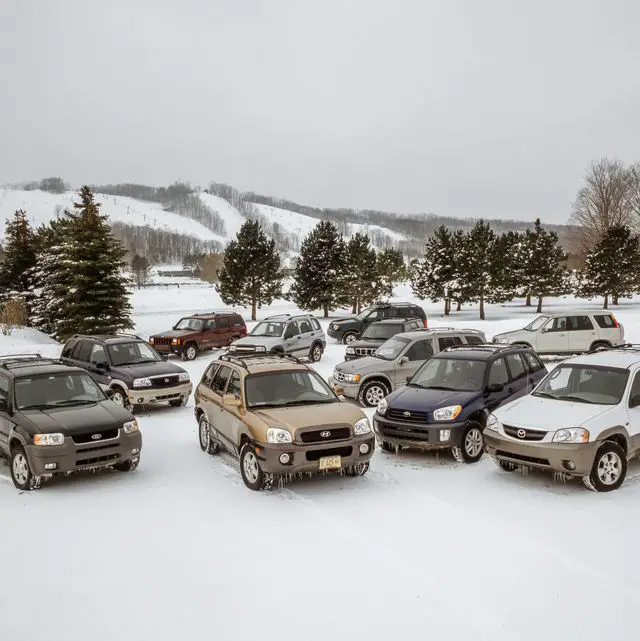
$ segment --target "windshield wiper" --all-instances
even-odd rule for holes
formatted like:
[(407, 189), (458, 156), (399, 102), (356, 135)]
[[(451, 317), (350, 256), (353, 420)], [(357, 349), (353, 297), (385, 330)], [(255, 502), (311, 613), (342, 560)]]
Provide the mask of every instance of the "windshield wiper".
[(154, 359), (142, 359), (138, 360), (122, 363), (119, 365), (121, 366), (133, 365), (138, 364), (151, 363), (158, 362)]
[(538, 397), (550, 398), (554, 400), (559, 400), (559, 397), (556, 396), (552, 394), (544, 392), (537, 392), (531, 395)]
[(60, 401), (55, 403), (54, 406), (58, 407), (60, 406), (77, 405), (90, 404), (94, 404), (98, 402), (93, 400), (85, 399), (67, 399), (69, 400)]
[(338, 402), (331, 399), (322, 399), (320, 400), (304, 400), (290, 401), (283, 404), (285, 406), (299, 405), (316, 404), (324, 404)]
[(456, 390), (456, 388), (447, 387), (445, 386), (437, 386), (431, 385), (433, 386), (420, 386), (418, 387), (423, 387), (425, 389), (430, 389), (448, 391), (462, 391), (460, 390)]
[(22, 406), (19, 406), (18, 410), (37, 409), (47, 409), (54, 408), (57, 406), (53, 404), (43, 403), (39, 403), (41, 404), (34, 404)]
[(575, 396), (567, 395), (569, 396), (565, 396), (555, 397), (559, 400), (563, 400), (567, 401), (584, 403), (591, 404), (598, 404), (591, 401), (581, 398)]

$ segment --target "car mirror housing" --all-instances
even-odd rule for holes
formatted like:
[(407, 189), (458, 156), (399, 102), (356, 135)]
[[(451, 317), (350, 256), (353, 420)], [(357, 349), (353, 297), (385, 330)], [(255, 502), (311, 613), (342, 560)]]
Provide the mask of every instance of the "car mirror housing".
[(492, 393), (500, 392), (504, 390), (504, 385), (500, 383), (493, 383), (487, 386), (487, 392)]
[(0, 412), (3, 412), (8, 413), (9, 411), (8, 399), (4, 398), (0, 399)]
[(225, 394), (223, 397), (223, 404), (234, 407), (240, 407), (242, 403), (240, 398), (237, 397), (233, 394)]
[(402, 365), (409, 363), (409, 358), (406, 356), (404, 356), (399, 359), (399, 364)]
[(105, 371), (110, 369), (110, 368), (109, 364), (105, 361), (95, 362), (95, 367), (98, 369), (105, 370)]

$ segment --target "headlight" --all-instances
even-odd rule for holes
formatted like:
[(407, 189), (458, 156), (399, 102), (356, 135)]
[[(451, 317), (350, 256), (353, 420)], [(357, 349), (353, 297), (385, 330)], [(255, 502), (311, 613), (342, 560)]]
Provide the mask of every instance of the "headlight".
[(269, 428), (267, 431), (267, 443), (273, 443), (277, 444), (292, 443), (292, 437), (290, 433), (286, 430), (278, 428)]
[(152, 386), (152, 381), (148, 378), (138, 378), (140, 379), (135, 379), (133, 382), (133, 387), (136, 388), (148, 387)]
[(384, 415), (388, 409), (388, 405), (386, 399), (384, 399), (378, 404), (377, 408), (377, 412), (382, 415)]
[(340, 329), (340, 326), (337, 324), (333, 324), (333, 328), (336, 332), (337, 331)]
[(355, 423), (354, 428), (354, 435), (363, 435), (371, 432), (370, 424), (368, 418), (362, 418)]
[(552, 441), (558, 443), (585, 443), (589, 441), (590, 434), (589, 431), (583, 428), (566, 428), (555, 431)]
[(149, 343), (152, 344), (154, 343), (154, 338), (152, 335), (149, 339)]
[(503, 344), (509, 343), (509, 339), (506, 337), (495, 336), (493, 339), (493, 341), (494, 343)]
[(124, 422), (123, 427), (125, 434), (131, 434), (138, 431), (139, 427), (136, 419), (132, 421)]
[(233, 344), (229, 346), (228, 350), (231, 351), (237, 351), (238, 347), (238, 346)]
[(258, 352), (266, 352), (266, 346), (260, 345), (259, 345), (255, 347), (255, 351)]
[(349, 354), (355, 354), (355, 349), (352, 347), (347, 347), (346, 349), (346, 353)]
[(179, 382), (187, 382), (190, 380), (190, 376), (189, 373), (185, 372), (181, 373), (180, 373), (178, 378)]
[(61, 433), (53, 433), (49, 434), (35, 434), (33, 438), (34, 442), (34, 445), (41, 446), (55, 446), (64, 445), (65, 436)]
[(357, 383), (361, 380), (361, 375), (357, 374), (344, 374), (344, 382), (351, 383)]
[(450, 421), (455, 419), (459, 415), (462, 410), (462, 405), (455, 405), (438, 409), (434, 411), (434, 420), (439, 421)]
[(179, 343), (179, 339), (175, 338), (172, 339), (172, 344), (177, 344)]
[(500, 422), (494, 414), (490, 414), (488, 418), (486, 423), (486, 427), (491, 430), (498, 432), (500, 426)]

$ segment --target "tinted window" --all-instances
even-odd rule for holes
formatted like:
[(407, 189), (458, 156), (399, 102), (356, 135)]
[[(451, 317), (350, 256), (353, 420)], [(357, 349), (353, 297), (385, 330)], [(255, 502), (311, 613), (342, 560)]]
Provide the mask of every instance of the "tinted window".
[(525, 366), (520, 354), (509, 354), (505, 357), (510, 371), (512, 380), (518, 379), (526, 374)]
[(474, 345), (481, 344), (483, 343), (482, 339), (475, 335), (465, 335), (466, 343)]
[(205, 331), (209, 331), (217, 329), (216, 328), (216, 319), (211, 319), (206, 322), (204, 326)]
[(76, 359), (76, 361), (79, 357), (81, 346), (81, 342), (79, 341), (75, 343), (75, 344), (72, 351), (71, 358)]
[(238, 398), (242, 397), (241, 396), (241, 390), (240, 377), (239, 372), (233, 371), (227, 389), (227, 394), (232, 394)]
[(545, 367), (540, 360), (531, 352), (524, 352), (523, 356), (529, 368), (529, 372), (536, 372), (541, 370)]
[(405, 354), (409, 359), (411, 361), (421, 361), (426, 360), (434, 354), (431, 340), (421, 340), (414, 343)]
[[(93, 345), (91, 342), (85, 341), (80, 341), (79, 345), (78, 356), (73, 356), (77, 359), (84, 362), (88, 362), (89, 360)], [(74, 352), (75, 355), (75, 349)]]
[(103, 363), (107, 362), (107, 358), (105, 350), (103, 346), (95, 343), (92, 347), (90, 355), (90, 363), (97, 363), (101, 362)]
[(234, 315), (232, 318), (232, 323), (234, 327), (239, 326), (243, 326), (244, 322), (242, 318), (238, 315)]
[(412, 331), (418, 329), (422, 326), (421, 322), (417, 320), (413, 321), (410, 321), (404, 324), (404, 331)]
[(78, 341), (72, 340), (71, 340), (67, 342), (67, 343), (64, 347), (61, 356), (64, 358), (70, 358), (73, 350), (77, 342)]
[(496, 384), (500, 384), (505, 385), (509, 380), (507, 368), (505, 362), (503, 358), (498, 358), (491, 366), (488, 383), (490, 385)]
[(202, 379), (202, 383), (210, 387), (211, 386), (214, 374), (219, 365), (215, 362), (209, 366), (203, 375)]
[(292, 321), (287, 324), (284, 337), (288, 338), (296, 336), (300, 334), (300, 329), (298, 324), (296, 321)]
[(422, 319), (425, 317), (424, 310), (423, 310), (419, 307), (412, 307), (411, 306), (410, 311), (411, 316), (414, 316), (419, 318)]
[(4, 377), (0, 376), (0, 399), (8, 401), (9, 389), (9, 380)]
[(221, 366), (216, 372), (212, 379), (211, 388), (214, 391), (222, 395), (228, 380), (231, 373), (231, 369), (227, 366)]
[(396, 311), (397, 317), (403, 318), (408, 318), (413, 316), (414, 314), (409, 307), (399, 307), (395, 309), (398, 310)]
[(629, 401), (631, 401), (634, 397), (639, 396), (640, 396), (640, 373), (638, 373), (635, 377), (632, 386), (629, 397)]
[(550, 331), (567, 331), (567, 317), (557, 317), (546, 327)]
[(227, 317), (221, 317), (215, 320), (217, 320), (217, 328), (220, 329), (228, 329), (230, 326), (229, 318)]
[(309, 333), (313, 330), (312, 329), (311, 325), (307, 319), (304, 319), (299, 321), (299, 325), (301, 333)]
[(614, 319), (611, 315), (593, 315), (599, 327), (604, 328), (611, 329), (617, 327), (617, 324)]
[(313, 318), (311, 318), (311, 323), (314, 330), (320, 330), (321, 328), (319, 323), (317, 319)]
[(439, 339), (440, 349), (443, 350), (448, 347), (462, 344), (462, 340), (458, 337), (440, 337)]
[(575, 316), (571, 317), (568, 317), (567, 321), (568, 327), (570, 331), (587, 331), (593, 329), (593, 324), (591, 320), (588, 316)]

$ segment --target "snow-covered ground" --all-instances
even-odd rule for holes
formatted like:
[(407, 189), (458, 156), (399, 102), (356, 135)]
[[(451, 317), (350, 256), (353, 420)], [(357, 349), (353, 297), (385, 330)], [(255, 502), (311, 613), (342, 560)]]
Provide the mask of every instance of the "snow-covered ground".
[[(471, 467), (455, 463), (449, 455), (406, 453), (395, 456), (377, 451), (369, 475), (356, 479), (333, 476), (306, 479), (268, 493), (246, 491), (232, 462), (199, 451), (192, 400), (187, 408), (156, 408), (139, 415), (145, 444), (140, 468), (131, 475), (113, 473), (89, 474), (49, 483), (37, 493), (20, 494), (0, 475), (0, 547), (3, 551), (0, 587), (0, 640), (5, 641), (148, 641), (266, 639), (272, 641), (335, 639), (344, 640), (433, 639), (508, 641), (634, 639), (635, 607), (640, 594), (640, 561), (633, 552), (640, 523), (640, 464), (632, 464), (623, 488), (609, 495), (589, 493), (578, 482), (557, 483), (547, 474), (504, 474), (486, 458)], [(213, 288), (145, 289), (133, 293), (136, 329), (143, 337), (167, 327), (183, 313), (223, 308)], [(493, 334), (523, 326), (535, 315), (519, 303), (487, 307), (489, 321), (478, 322), (475, 307), (442, 319), (440, 305), (425, 305), (431, 325), (469, 326)], [(40, 349), (53, 356), (57, 348), (39, 334), (24, 330), (0, 339), (0, 353)], [(640, 299), (614, 309), (630, 341), (640, 342)], [(344, 347), (331, 341), (317, 371), (327, 377), (342, 358)], [(550, 300), (548, 310), (598, 308), (594, 302)], [(206, 355), (185, 366), (197, 381), (212, 356)], [(281, 300), (259, 315), (295, 309)], [(395, 294), (402, 299), (410, 297), (402, 286)]]

